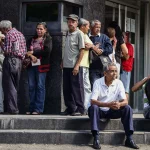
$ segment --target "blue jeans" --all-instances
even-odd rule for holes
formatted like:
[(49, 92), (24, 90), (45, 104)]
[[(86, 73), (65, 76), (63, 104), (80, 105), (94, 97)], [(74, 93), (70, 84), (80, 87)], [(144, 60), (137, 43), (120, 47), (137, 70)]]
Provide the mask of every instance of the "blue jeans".
[(38, 71), (38, 67), (36, 66), (32, 67), (31, 66), (28, 70), (28, 76), (29, 84), (29, 88), (30, 104), (30, 112), (37, 112), (42, 113), (44, 109), (45, 93), (45, 87), (46, 73), (41, 73)]
[(120, 73), (120, 78), (123, 83), (125, 90), (126, 93), (129, 93), (130, 84), (131, 72), (127, 72), (123, 70), (122, 71), (121, 75)]

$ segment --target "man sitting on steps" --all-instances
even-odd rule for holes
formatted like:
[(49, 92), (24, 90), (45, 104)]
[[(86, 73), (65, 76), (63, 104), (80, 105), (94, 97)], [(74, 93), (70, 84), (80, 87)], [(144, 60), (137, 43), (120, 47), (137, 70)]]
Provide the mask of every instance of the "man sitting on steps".
[(121, 118), (122, 124), (123, 124), (126, 136), (125, 146), (136, 149), (140, 149), (139, 148), (134, 142), (132, 138), (133, 132), (134, 132), (133, 123), (133, 119), (132, 117), (133, 113), (131, 108), (128, 104), (125, 93), (125, 88), (124, 90), (123, 84), (120, 80), (116, 79), (117, 75), (117, 68), (115, 64), (113, 63), (109, 63), (104, 69), (104, 77), (101, 78), (95, 81), (94, 84), (91, 99), (91, 105), (88, 110), (89, 118), (90, 116), (91, 126), (91, 130), (94, 138), (93, 147), (96, 149), (101, 149), (100, 143), (99, 138), (100, 140), (99, 133), (99, 120), (103, 118), (112, 119), (114, 119)]
[(144, 93), (143, 98), (144, 107), (143, 105), (143, 114), (145, 119), (150, 119), (150, 75), (147, 77), (146, 77), (140, 81), (135, 84), (132, 88), (132, 92), (135, 92), (141, 89), (143, 89)]

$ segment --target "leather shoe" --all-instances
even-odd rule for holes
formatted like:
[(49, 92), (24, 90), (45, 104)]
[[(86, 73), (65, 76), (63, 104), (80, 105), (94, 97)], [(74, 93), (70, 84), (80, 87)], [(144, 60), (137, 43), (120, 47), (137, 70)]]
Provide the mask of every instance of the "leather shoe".
[(67, 109), (65, 111), (60, 113), (60, 115), (70, 115), (70, 114)]
[(139, 148), (135, 143), (133, 140), (126, 139), (125, 144), (126, 147), (129, 147), (135, 149), (139, 149)]
[(93, 144), (93, 148), (96, 149), (101, 149), (100, 142), (98, 139), (94, 138)]

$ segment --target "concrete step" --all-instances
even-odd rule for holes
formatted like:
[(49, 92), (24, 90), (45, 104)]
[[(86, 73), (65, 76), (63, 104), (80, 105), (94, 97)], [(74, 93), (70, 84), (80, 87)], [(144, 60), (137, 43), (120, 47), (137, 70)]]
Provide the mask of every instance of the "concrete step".
[[(32, 143), (41, 144), (87, 144), (92, 144), (93, 140), (92, 136), (90, 131), (84, 130), (75, 131), (67, 130), (0, 130), (0, 143), (11, 144), (18, 144), (22, 143), (27, 144), (34, 144)], [(125, 135), (123, 131), (114, 131), (110, 130), (112, 131), (101, 131), (100, 134), (100, 140), (101, 144), (108, 144), (113, 145), (124, 144), (125, 136)], [(148, 132), (135, 132), (133, 137), (135, 142), (138, 144), (150, 144), (150, 133)]]
[[(40, 115), (36, 116), (18, 115), (4, 115), (0, 116), (0, 129), (31, 129), (50, 130), (90, 130), (90, 121), (88, 117), (86, 116), (74, 116), (76, 117), (68, 116), (52, 116)], [(120, 119), (114, 119), (104, 122), (100, 122), (100, 129), (103, 130), (123, 130), (123, 127), (121, 122)], [(150, 120), (147, 120), (141, 117), (135, 118), (134, 119), (134, 125), (135, 131), (150, 131)]]

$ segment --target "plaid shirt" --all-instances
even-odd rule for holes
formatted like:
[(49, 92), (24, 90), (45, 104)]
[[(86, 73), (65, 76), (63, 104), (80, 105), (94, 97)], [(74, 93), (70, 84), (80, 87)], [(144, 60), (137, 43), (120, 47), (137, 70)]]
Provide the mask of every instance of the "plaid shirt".
[(16, 56), (22, 59), (24, 59), (25, 55), (27, 51), (26, 45), (26, 41), (24, 35), (20, 32), (14, 28), (13, 28), (6, 34), (5, 41), (3, 47), (4, 52), (6, 56)]

